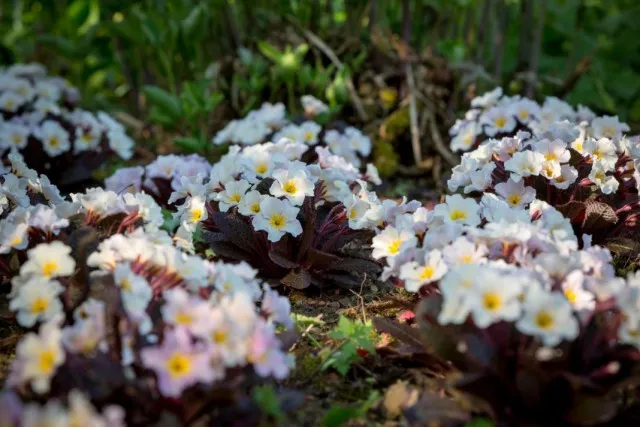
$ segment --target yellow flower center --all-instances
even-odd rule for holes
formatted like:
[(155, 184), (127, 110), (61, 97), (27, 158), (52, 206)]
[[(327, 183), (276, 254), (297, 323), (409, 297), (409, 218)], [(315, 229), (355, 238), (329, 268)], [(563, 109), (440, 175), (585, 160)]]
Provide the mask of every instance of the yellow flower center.
[(541, 329), (545, 329), (546, 330), (552, 328), (554, 324), (554, 320), (550, 313), (548, 311), (542, 310), (536, 315), (535, 322), (537, 326)]
[(354, 220), (357, 218), (357, 213), (356, 209), (351, 209), (349, 212), (349, 219)]
[(600, 159), (602, 156), (602, 152), (597, 148), (593, 151), (592, 155), (598, 159)]
[(577, 293), (575, 290), (568, 288), (564, 290), (564, 294), (568, 301), (572, 304), (573, 304), (576, 302), (577, 298)]
[(605, 179), (605, 173), (601, 171), (597, 171), (594, 175), (595, 179), (601, 181)]
[(602, 129), (602, 134), (604, 137), (611, 138), (615, 135), (615, 130), (611, 127), (606, 127)]
[(510, 205), (515, 206), (520, 204), (521, 200), (521, 196), (518, 194), (513, 194), (509, 196), (507, 200)]
[(12, 100), (7, 100), (5, 103), (5, 109), (12, 110), (15, 105), (14, 101)]
[(544, 158), (548, 161), (556, 160), (557, 158), (557, 156), (553, 153), (546, 153), (544, 156)]
[(17, 236), (13, 238), (10, 243), (11, 246), (16, 246), (22, 243), (23, 239), (21, 238), (23, 237)]
[(394, 239), (388, 246), (388, 252), (391, 254), (397, 254), (399, 251), (402, 244), (402, 240), (398, 239)]
[(251, 205), (251, 210), (252, 212), (257, 214), (258, 213), (261, 211), (260, 205), (259, 203), (255, 203)]
[(583, 144), (580, 142), (576, 142), (578, 143), (575, 143), (574, 147), (577, 151), (581, 152), (583, 149)]
[(49, 144), (50, 146), (55, 148), (55, 147), (59, 146), (60, 142), (58, 138), (59, 137), (53, 137), (49, 139)]
[(428, 280), (432, 278), (434, 274), (434, 268), (431, 266), (426, 266), (422, 268), (422, 269), (419, 276), (420, 280)]
[(42, 266), (42, 275), (47, 277), (51, 277), (58, 269), (58, 267), (57, 262), (53, 261), (48, 261), (50, 262), (45, 262)]
[(188, 356), (178, 352), (175, 352), (167, 361), (167, 370), (172, 377), (182, 377), (188, 374), (191, 370), (191, 361)]
[(561, 183), (566, 181), (568, 179), (565, 176), (561, 175), (556, 178), (555, 179), (557, 183)]
[(41, 373), (48, 374), (52, 372), (54, 368), (55, 364), (55, 353), (51, 350), (45, 350), (40, 354), (38, 367)]
[(527, 110), (520, 110), (519, 115), (520, 118), (523, 119), (527, 119), (529, 116), (529, 111)]
[(125, 278), (120, 281), (120, 286), (123, 291), (127, 292), (131, 292), (132, 288), (131, 281), (127, 278)]
[(82, 136), (82, 138), (83, 142), (88, 143), (91, 141), (91, 135), (87, 133), (84, 133)]
[(218, 344), (221, 344), (227, 341), (228, 335), (225, 331), (219, 330), (218, 330), (214, 332), (213, 337), (213, 341)]
[(304, 137), (305, 140), (308, 141), (312, 140), (314, 137), (314, 136), (313, 132), (307, 131), (309, 132), (305, 132)]
[(31, 312), (34, 314), (40, 314), (42, 313), (48, 308), (49, 304), (49, 300), (48, 300), (44, 298), (36, 298), (31, 305)]
[(501, 128), (505, 126), (506, 122), (507, 121), (505, 117), (501, 116), (495, 119), (495, 125), (497, 128)]
[(497, 311), (502, 305), (502, 299), (500, 295), (494, 292), (486, 292), (483, 297), (483, 307), (489, 311)]
[(237, 203), (241, 201), (242, 195), (239, 193), (235, 193), (231, 195), (230, 200), (233, 202)]
[(267, 164), (263, 163), (259, 163), (256, 167), (256, 173), (260, 175), (261, 175), (267, 172), (268, 168)]
[(282, 214), (273, 214), (270, 218), (269, 223), (272, 227), (278, 230), (282, 229), (285, 225), (286, 221), (284, 215)]
[(20, 144), (22, 142), (22, 138), (18, 135), (14, 135), (12, 138), (13, 143), (16, 145)]
[(194, 222), (199, 222), (202, 217), (204, 212), (202, 208), (196, 208), (192, 210), (191, 216), (191, 220)]
[(472, 259), (471, 255), (465, 255), (461, 257), (460, 260), (461, 263), (467, 264), (471, 263), (473, 259)]
[(632, 337), (636, 337), (640, 336), (640, 330), (638, 329), (631, 329), (627, 331), (628, 335)]
[(297, 191), (297, 187), (294, 181), (293, 180), (289, 180), (284, 184), (283, 189), (286, 193), (291, 194), (295, 194)]
[(463, 141), (464, 145), (468, 146), (472, 144), (473, 140), (473, 139), (471, 134), (467, 134), (463, 139)]
[(452, 221), (456, 221), (460, 220), (468, 218), (467, 217), (467, 213), (463, 211), (455, 209), (450, 213), (450, 218)]
[(192, 323), (193, 322), (193, 318), (188, 314), (183, 312), (180, 312), (176, 314), (175, 318), (175, 322), (180, 325), (188, 325)]

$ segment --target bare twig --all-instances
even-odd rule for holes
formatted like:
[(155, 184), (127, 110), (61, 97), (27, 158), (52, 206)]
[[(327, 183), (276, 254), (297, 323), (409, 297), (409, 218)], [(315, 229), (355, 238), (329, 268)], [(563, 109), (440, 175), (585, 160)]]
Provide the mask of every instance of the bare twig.
[(417, 109), (415, 91), (415, 82), (412, 68), (410, 64), (406, 62), (405, 67), (406, 76), (409, 92), (409, 109), (410, 125), (412, 149), (416, 166), (420, 168), (422, 164), (422, 152), (420, 144), (420, 139), (418, 125)]
[(411, 17), (410, 4), (410, 0), (403, 0), (402, 8), (403, 32), (403, 39), (407, 45), (410, 45), (411, 37)]
[(364, 297), (363, 299), (362, 294), (363, 286), (367, 278), (366, 273), (365, 274), (361, 283), (359, 292), (357, 293), (351, 289), (349, 289), (351, 293), (353, 293), (359, 300), (361, 307), (362, 312), (363, 322), (367, 322), (367, 318), (365, 304)]
[(539, 13), (538, 20), (533, 39), (533, 45), (531, 51), (530, 69), (533, 79), (529, 81), (526, 90), (525, 95), (530, 98), (533, 98), (537, 84), (539, 68), (540, 55), (541, 51), (542, 37), (544, 26), (546, 7), (546, 0), (538, 0)]
[(447, 148), (443, 142), (442, 138), (438, 129), (435, 117), (433, 113), (430, 111), (427, 119), (429, 123), (430, 132), (433, 140), (435, 149), (441, 156), (450, 166), (454, 166), (458, 164), (458, 160), (454, 154)]
[[(294, 23), (310, 42), (326, 55), (329, 59), (337, 68), (340, 72), (344, 67), (344, 65), (329, 46), (321, 39), (311, 31), (302, 27), (295, 23)], [(351, 76), (347, 75), (345, 78), (345, 84), (349, 93), (351, 100), (360, 120), (363, 121), (367, 121), (367, 116), (365, 112), (361, 101), (354, 86)]]
[(579, 61), (576, 67), (572, 73), (565, 81), (562, 86), (555, 94), (557, 97), (562, 98), (566, 96), (575, 86), (578, 82), (582, 75), (587, 72), (591, 65), (592, 59), (591, 57), (586, 57)]

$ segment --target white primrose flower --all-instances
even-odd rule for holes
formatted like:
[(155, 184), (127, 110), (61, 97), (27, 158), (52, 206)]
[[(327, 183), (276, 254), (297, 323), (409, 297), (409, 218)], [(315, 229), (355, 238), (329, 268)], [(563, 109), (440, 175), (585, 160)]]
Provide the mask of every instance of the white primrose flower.
[(356, 151), (361, 155), (365, 157), (371, 153), (371, 142), (370, 138), (365, 135), (358, 129), (354, 127), (350, 126), (344, 130), (344, 134), (348, 141), (352, 149)]
[(475, 121), (471, 121), (466, 123), (460, 128), (458, 133), (452, 138), (451, 145), (451, 149), (454, 151), (467, 151), (471, 149), (478, 135), (481, 134), (481, 128)]
[(179, 207), (176, 213), (180, 218), (181, 223), (186, 230), (191, 232), (195, 231), (197, 224), (208, 219), (208, 214), (205, 199), (199, 196), (194, 196), (192, 197), (188, 197), (184, 204)]
[(615, 177), (611, 175), (607, 175), (607, 171), (601, 168), (598, 164), (594, 164), (588, 177), (592, 182), (598, 186), (602, 193), (607, 194), (612, 194), (617, 192), (619, 186), (619, 182)]
[(488, 249), (484, 244), (475, 242), (466, 237), (462, 236), (443, 248), (442, 253), (444, 259), (449, 266), (453, 266), (459, 264), (481, 264), (487, 262)]
[(466, 194), (476, 191), (484, 191), (491, 186), (493, 179), (493, 172), (496, 167), (496, 163), (488, 163), (480, 169), (470, 173), (469, 175), (470, 179), (470, 184), (464, 187), (464, 193)]
[(443, 297), (443, 305), (437, 320), (441, 324), (460, 324), (464, 322), (470, 313), (471, 305), (470, 291), (473, 289), (476, 278), (479, 273), (479, 269), (484, 267), (474, 264), (459, 264), (450, 269), (439, 282), (439, 289)]
[(329, 107), (324, 103), (320, 100), (311, 95), (305, 95), (300, 98), (304, 110), (307, 115), (312, 116), (318, 115), (329, 111)]
[(629, 126), (625, 123), (620, 122), (617, 116), (605, 116), (599, 117), (593, 119), (590, 124), (590, 130), (591, 136), (598, 139), (601, 138), (607, 138), (616, 141), (620, 139), (624, 132), (629, 132), (630, 130)]
[(456, 194), (457, 195), (447, 195), (445, 198), (445, 203), (440, 204), (435, 207), (433, 213), (433, 217), (442, 219), (446, 223), (455, 223), (473, 226), (479, 225), (481, 221), (479, 214), (480, 207), (476, 201), (470, 198), (466, 199), (461, 196)]
[(471, 100), (471, 107), (478, 108), (488, 108), (496, 104), (503, 94), (503, 89), (500, 87), (496, 87), (494, 90), (487, 92), (480, 96), (478, 96)]
[(602, 138), (598, 139), (590, 138), (584, 142), (584, 153), (592, 158), (595, 166), (597, 164), (602, 169), (609, 170), (613, 170), (618, 159), (617, 149), (614, 143), (609, 138)]
[(31, 132), (30, 128), (21, 124), (9, 122), (2, 125), (2, 133), (0, 136), (0, 148), (4, 147), (6, 149), (24, 149), (27, 145), (29, 136)]
[(17, 371), (12, 372), (13, 376), (10, 382), (14, 381), (18, 384), (29, 383), (35, 392), (41, 394), (48, 392), (50, 388), (50, 382), (58, 367), (64, 363), (65, 359), (65, 355), (61, 341), (61, 331), (55, 322), (50, 322), (41, 326), (38, 334), (34, 333), (28, 333), (19, 343), (16, 349), (16, 360), (13, 365)]
[(302, 142), (309, 145), (314, 145), (318, 143), (318, 136), (322, 129), (320, 125), (312, 121), (306, 121), (300, 125), (300, 130), (302, 137)]
[(302, 205), (306, 196), (313, 196), (314, 192), (314, 185), (306, 171), (299, 168), (291, 169), (278, 169), (273, 172), (272, 176), (274, 180), (269, 190), (272, 195), (276, 197), (285, 197), (294, 205)]
[(129, 263), (122, 263), (117, 265), (113, 273), (114, 281), (116, 285), (120, 288), (123, 303), (126, 310), (131, 313), (139, 313), (145, 311), (152, 297), (152, 290), (149, 284), (145, 278), (136, 274), (132, 271)]
[(266, 231), (268, 236), (268, 240), (275, 242), (279, 241), (286, 233), (290, 233), (294, 238), (302, 233), (302, 228), (301, 223), (296, 219), (300, 209), (295, 207), (287, 200), (282, 200), (272, 197), (266, 197), (260, 204), (260, 214), (253, 217), (252, 223), (255, 229)]
[(442, 258), (440, 250), (432, 250), (424, 253), (424, 257), (419, 260), (420, 262), (414, 261), (401, 265), (399, 278), (404, 281), (405, 289), (410, 292), (417, 292), (423, 285), (440, 280), (446, 273), (448, 269)]
[(560, 343), (563, 339), (572, 340), (578, 335), (579, 330), (577, 321), (573, 314), (572, 308), (565, 296), (558, 292), (547, 293), (543, 291), (537, 292), (530, 292), (525, 300), (523, 317), (516, 323), (516, 327), (523, 333), (539, 337), (546, 346), (554, 346)]
[(561, 163), (565, 163), (569, 161), (571, 156), (566, 143), (559, 139), (551, 141), (547, 139), (543, 139), (533, 144), (534, 151), (541, 153), (546, 161), (552, 161)]
[(508, 181), (495, 185), (495, 192), (507, 202), (510, 207), (519, 208), (524, 208), (535, 199), (536, 193), (535, 189), (531, 187), (526, 187), (523, 180), (515, 181), (511, 177)]
[(52, 241), (54, 242), (40, 244), (27, 252), (28, 260), (24, 263), (20, 269), (20, 276), (26, 276), (31, 275), (36, 277), (51, 278), (63, 276), (70, 276), (75, 270), (75, 260), (70, 255), (72, 249), (60, 241)]
[(493, 107), (481, 115), (480, 121), (484, 126), (484, 131), (488, 136), (492, 137), (499, 133), (511, 133), (517, 127), (517, 123), (511, 112), (508, 109), (500, 107)]
[(102, 134), (101, 129), (94, 127), (88, 128), (76, 127), (74, 146), (74, 154), (80, 153), (85, 151), (94, 150), (98, 147), (101, 140)]
[(69, 150), (71, 146), (68, 132), (57, 122), (50, 120), (46, 120), (39, 128), (34, 131), (38, 139), (40, 139), (46, 153), (51, 157), (55, 157)]
[(186, 328), (196, 335), (202, 334), (208, 328), (207, 323), (209, 322), (211, 314), (211, 308), (208, 302), (196, 296), (192, 296), (185, 290), (181, 288), (174, 288), (165, 291), (163, 295), (166, 302), (161, 309), (163, 321), (173, 325)]
[(575, 182), (578, 176), (578, 170), (572, 166), (568, 165), (562, 165), (560, 168), (560, 175), (559, 175), (551, 180), (552, 185), (559, 189), (566, 189)]
[(586, 281), (583, 272), (579, 270), (575, 270), (568, 274), (562, 284), (562, 292), (566, 298), (575, 310), (593, 310), (595, 306), (595, 298), (594, 294), (586, 290), (584, 287)]
[(532, 151), (522, 151), (516, 153), (507, 161), (504, 164), (506, 170), (512, 172), (511, 179), (517, 183), (522, 178), (539, 175), (545, 160), (544, 156), (540, 153)]
[(374, 259), (388, 258), (392, 258), (403, 253), (404, 251), (415, 248), (418, 242), (416, 237), (412, 230), (399, 230), (391, 226), (388, 226), (380, 233), (373, 238), (372, 243), (373, 250), (372, 255)]
[(26, 249), (29, 243), (28, 232), (29, 227), (28, 224), (22, 222), (15, 224), (6, 220), (4, 221), (0, 221), (0, 254), (7, 253), (12, 250), (22, 250)]
[(245, 194), (252, 185), (247, 181), (242, 179), (238, 181), (228, 181), (224, 183), (224, 190), (216, 194), (215, 197), (219, 204), (219, 208), (221, 212), (225, 212), (234, 206), (238, 206), (241, 202)]
[(573, 120), (575, 116), (575, 112), (572, 107), (572, 106), (556, 97), (549, 96), (546, 97), (541, 110), (540, 117), (543, 121), (552, 122), (559, 121), (564, 119)]
[(360, 229), (365, 228), (367, 219), (366, 214), (371, 205), (367, 200), (363, 200), (354, 194), (350, 194), (342, 201), (346, 209), (349, 227), (353, 229)]
[(18, 93), (9, 91), (4, 91), (0, 96), (0, 108), (6, 111), (14, 113), (28, 101)]
[(107, 132), (107, 137), (109, 148), (114, 152), (121, 158), (125, 160), (128, 160), (132, 158), (133, 154), (134, 141), (125, 133), (121, 131), (117, 130), (111, 130)]
[(58, 297), (62, 293), (64, 289), (58, 281), (49, 281), (42, 278), (36, 277), (19, 287), (17, 292), (11, 301), (9, 307), (12, 311), (17, 312), (17, 320), (20, 325), (24, 327), (32, 327), (37, 321), (46, 322), (53, 319), (57, 316), (62, 313), (62, 304)]
[(494, 323), (500, 320), (514, 321), (520, 316), (521, 309), (518, 297), (522, 294), (523, 290), (522, 283), (513, 275), (509, 275), (493, 268), (480, 268), (475, 278), (473, 286), (470, 292), (470, 308), (471, 314), (476, 325), (481, 328), (485, 328)]
[(517, 118), (520, 123), (527, 124), (533, 120), (535, 120), (540, 114), (540, 106), (536, 102), (526, 98), (523, 98), (510, 105), (511, 110), (513, 115)]
[(251, 190), (245, 194), (241, 201), (238, 205), (238, 212), (243, 215), (248, 216), (258, 215), (261, 211), (261, 202), (269, 196), (261, 194), (258, 190)]

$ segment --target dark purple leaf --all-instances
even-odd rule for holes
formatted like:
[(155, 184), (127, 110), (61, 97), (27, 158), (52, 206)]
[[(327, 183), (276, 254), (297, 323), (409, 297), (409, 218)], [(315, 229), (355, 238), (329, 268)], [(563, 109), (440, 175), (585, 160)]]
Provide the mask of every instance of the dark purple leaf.
[(614, 418), (618, 412), (622, 409), (623, 403), (619, 396), (616, 393), (611, 396), (594, 396), (578, 394), (574, 396), (574, 403), (565, 420), (575, 425), (584, 426), (589, 426), (606, 423)]
[(376, 275), (380, 273), (382, 269), (380, 265), (374, 261), (367, 260), (358, 258), (342, 258), (339, 262), (331, 267), (332, 270), (351, 271), (351, 272), (366, 273)]
[(589, 200), (585, 202), (585, 217), (583, 223), (583, 227), (587, 230), (595, 230), (608, 227), (617, 223), (618, 218), (613, 208), (605, 203)]
[(310, 248), (305, 259), (305, 263), (311, 264), (313, 270), (326, 270), (338, 264), (341, 260), (341, 258), (335, 255), (312, 248)]
[(570, 219), (572, 223), (582, 223), (584, 214), (586, 207), (585, 203), (580, 201), (571, 201), (561, 205), (556, 206), (556, 209), (562, 213), (565, 217)]
[(217, 212), (213, 214), (213, 220), (216, 226), (227, 238), (231, 242), (243, 250), (250, 253), (254, 251), (253, 243), (254, 241), (254, 231), (250, 224), (247, 222), (237, 214), (226, 212)]
[(273, 250), (269, 250), (269, 258), (276, 264), (284, 268), (293, 269), (299, 267), (299, 264), (289, 259), (285, 256)]

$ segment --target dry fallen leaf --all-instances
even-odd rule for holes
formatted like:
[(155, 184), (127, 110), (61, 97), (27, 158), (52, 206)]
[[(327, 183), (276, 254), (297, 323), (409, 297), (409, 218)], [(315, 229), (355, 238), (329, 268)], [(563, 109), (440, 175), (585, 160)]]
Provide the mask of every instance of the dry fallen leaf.
[(407, 381), (399, 381), (394, 384), (386, 391), (383, 404), (389, 418), (393, 418), (399, 416), (405, 408), (409, 407), (416, 403), (419, 395), (418, 390), (408, 385)]

